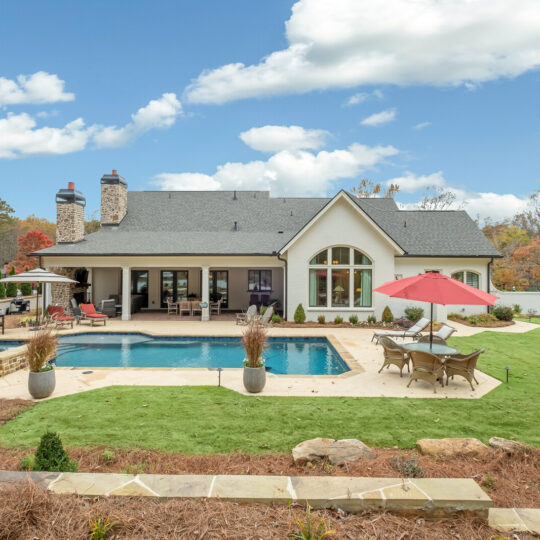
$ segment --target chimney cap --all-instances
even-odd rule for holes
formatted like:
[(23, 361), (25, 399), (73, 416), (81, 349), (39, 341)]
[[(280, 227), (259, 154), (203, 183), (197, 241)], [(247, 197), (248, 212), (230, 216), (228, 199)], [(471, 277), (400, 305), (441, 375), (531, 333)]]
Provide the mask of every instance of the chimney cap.
[(116, 169), (113, 169), (111, 174), (104, 174), (101, 179), (101, 184), (118, 185), (122, 185), (127, 187), (127, 182), (124, 178), (119, 175)]
[(59, 190), (56, 195), (56, 203), (64, 204), (65, 203), (74, 203), (79, 204), (84, 207), (87, 201), (81, 192), (74, 189), (75, 185), (74, 182), (68, 182), (68, 187)]

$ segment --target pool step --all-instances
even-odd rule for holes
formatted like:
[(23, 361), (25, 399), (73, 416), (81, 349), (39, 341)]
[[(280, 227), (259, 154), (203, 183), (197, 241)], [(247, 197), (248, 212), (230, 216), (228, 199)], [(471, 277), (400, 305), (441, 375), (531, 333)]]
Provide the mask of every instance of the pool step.
[(382, 510), (420, 514), (432, 518), (445, 518), (457, 513), (468, 513), (487, 518), (489, 508), (493, 506), (492, 499), (471, 479), (428, 478), (416, 479), (354, 477), (327, 477), (305, 476), (301, 477), (242, 475), (160, 475), (141, 474), (137, 475), (96, 473), (33, 473), (0, 471), (0, 483), (23, 482), (29, 478), (40, 485), (56, 493), (96, 496), (144, 496), (162, 498), (205, 498), (244, 503), (252, 502), (286, 504), (293, 502), (304, 504), (308, 503), (314, 508), (337, 508), (354, 513), (370, 510)]

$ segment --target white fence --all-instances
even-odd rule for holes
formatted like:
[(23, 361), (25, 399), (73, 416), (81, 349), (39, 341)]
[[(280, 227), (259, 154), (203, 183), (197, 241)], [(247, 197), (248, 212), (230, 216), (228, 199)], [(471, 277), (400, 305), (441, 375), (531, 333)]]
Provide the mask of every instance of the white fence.
[(496, 303), (496, 305), (512, 306), (518, 304), (521, 308), (522, 313), (525, 314), (529, 311), (540, 313), (540, 291), (536, 292), (520, 291), (522, 292), (512, 291), (500, 291), (493, 288), (492, 293), (500, 298)]

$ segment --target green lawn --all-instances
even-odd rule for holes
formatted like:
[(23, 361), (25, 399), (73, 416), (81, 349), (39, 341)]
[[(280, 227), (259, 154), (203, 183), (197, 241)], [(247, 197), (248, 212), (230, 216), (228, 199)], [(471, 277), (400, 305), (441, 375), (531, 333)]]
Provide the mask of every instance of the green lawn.
[(479, 368), (502, 381), (505, 377), (505, 366), (511, 366), (510, 384), (504, 383), (482, 399), (328, 398), (249, 397), (218, 387), (111, 387), (54, 399), (40, 403), (0, 428), (0, 445), (34, 447), (45, 429), (58, 431), (67, 446), (104, 445), (121, 448), (148, 448), (196, 454), (225, 452), (240, 450), (249, 453), (277, 451), (288, 451), (300, 441), (319, 436), (338, 438), (358, 438), (370, 445), (412, 447), (418, 438), (474, 436), (486, 442), (493, 435), (517, 439), (540, 447), (539, 412), (540, 408), (539, 375), (540, 357), (540, 328), (526, 334), (484, 332), (471, 337), (450, 339), (452, 343), (466, 353), (483, 346), (487, 352), (480, 359)]
[(537, 324), (540, 324), (540, 317), (531, 317), (530, 319), (528, 318), (518, 317), (514, 317), (515, 320), (517, 320), (525, 322), (529, 322)]

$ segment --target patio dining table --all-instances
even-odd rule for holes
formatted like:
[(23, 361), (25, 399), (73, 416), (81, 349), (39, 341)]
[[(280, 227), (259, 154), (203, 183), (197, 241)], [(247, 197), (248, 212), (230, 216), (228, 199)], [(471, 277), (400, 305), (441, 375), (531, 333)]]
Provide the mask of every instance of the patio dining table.
[(414, 342), (410, 343), (399, 344), (404, 348), (409, 351), (418, 351), (430, 353), (440, 357), (444, 362), (444, 357), (449, 356), (456, 354), (459, 354), (459, 350), (449, 346), (437, 343), (431, 344), (427, 342)]

